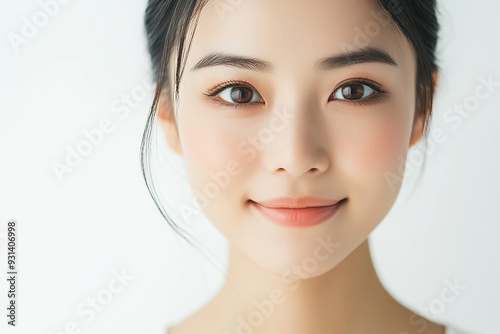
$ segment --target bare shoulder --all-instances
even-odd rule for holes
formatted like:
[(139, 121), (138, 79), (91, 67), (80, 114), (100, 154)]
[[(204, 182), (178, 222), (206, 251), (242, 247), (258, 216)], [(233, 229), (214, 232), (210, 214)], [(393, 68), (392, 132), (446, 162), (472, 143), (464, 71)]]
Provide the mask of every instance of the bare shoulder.
[(429, 322), (428, 328), (427, 328), (422, 332), (414, 332), (417, 333), (436, 334), (446, 334), (446, 327), (443, 325), (432, 322)]
[[(406, 322), (403, 324), (400, 323), (393, 328), (398, 330), (394, 333), (417, 334), (447, 334), (445, 326), (428, 320), (419, 316), (418, 316), (412, 321)], [(199, 313), (190, 317), (170, 328), (167, 334), (182, 334), (205, 333), (210, 333), (214, 332), (214, 328), (208, 328), (207, 324), (211, 323), (206, 313)], [(215, 313), (211, 320), (215, 319)], [(420, 319), (420, 322), (415, 321)]]
[(443, 324), (436, 323), (425, 318), (412, 312), (406, 320), (404, 333), (412, 334), (446, 334), (446, 328)]
[(432, 321), (416, 313), (400, 304), (396, 308), (389, 312), (384, 312), (381, 316), (385, 322), (385, 323), (390, 324), (386, 331), (395, 333), (416, 334), (446, 334), (446, 327), (443, 325)]
[(194, 315), (169, 328), (166, 334), (186, 334), (201, 333), (205, 333), (209, 332), (207, 329), (206, 325), (202, 325), (208, 323), (204, 321), (196, 320), (200, 317), (195, 317)]
[(214, 331), (214, 328), (209, 327), (214, 323), (214, 319), (218, 319), (221, 315), (220, 312), (217, 312), (217, 308), (210, 307), (206, 306), (200, 309), (193, 314), (169, 328), (167, 334), (182, 334), (205, 333), (210, 333)]

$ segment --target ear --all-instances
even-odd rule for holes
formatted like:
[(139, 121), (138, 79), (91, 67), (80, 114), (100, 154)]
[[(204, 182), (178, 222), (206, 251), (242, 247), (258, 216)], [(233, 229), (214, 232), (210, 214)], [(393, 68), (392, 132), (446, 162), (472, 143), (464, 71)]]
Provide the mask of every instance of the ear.
[(168, 146), (175, 152), (180, 155), (182, 155), (182, 149), (180, 143), (177, 126), (174, 116), (174, 112), (171, 106), (170, 99), (162, 92), (159, 99), (158, 103), (157, 110), (158, 121), (163, 130)]
[(423, 115), (420, 111), (416, 116), (414, 120), (412, 131), (410, 139), (410, 143), (409, 145), (410, 147), (414, 145), (419, 141), (423, 134), (423, 128), (424, 124), (423, 119)]
[[(411, 136), (410, 141), (410, 147), (417, 143), (419, 141), (423, 134), (424, 123), (423, 118), (424, 112), (428, 114), (431, 110), (426, 110), (424, 111), (418, 111), (416, 116), (414, 120)], [(434, 95), (437, 85), (439, 77), (439, 75), (438, 71), (434, 71), (433, 73), (434, 91), (430, 92), (433, 96)]]

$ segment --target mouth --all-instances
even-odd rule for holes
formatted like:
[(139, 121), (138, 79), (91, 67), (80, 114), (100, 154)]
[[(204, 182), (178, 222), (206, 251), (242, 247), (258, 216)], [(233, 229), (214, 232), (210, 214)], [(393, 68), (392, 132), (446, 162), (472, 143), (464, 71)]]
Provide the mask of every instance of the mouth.
[(317, 225), (324, 222), (333, 216), (338, 210), (347, 201), (347, 197), (341, 200), (329, 200), (312, 197), (300, 198), (288, 198), (280, 198), (270, 201), (256, 202), (252, 200), (248, 201), (251, 206), (265, 218), (269, 221), (282, 226), (291, 227), (304, 227)]

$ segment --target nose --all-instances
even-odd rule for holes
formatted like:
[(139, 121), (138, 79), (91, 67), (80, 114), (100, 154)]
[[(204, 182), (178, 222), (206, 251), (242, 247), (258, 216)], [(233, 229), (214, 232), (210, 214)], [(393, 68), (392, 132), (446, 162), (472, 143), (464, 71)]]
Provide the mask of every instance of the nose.
[(286, 116), (281, 118), (286, 120), (279, 130), (275, 132), (274, 140), (269, 143), (263, 157), (265, 166), (267, 170), (274, 173), (278, 172), (282, 173), (287, 172), (291, 177), (298, 178), (305, 174), (317, 175), (326, 171), (330, 166), (330, 158), (328, 148), (328, 137), (327, 129), (320, 113), (307, 107), (301, 107), (297, 105), (291, 107), (288, 105), (276, 110)]

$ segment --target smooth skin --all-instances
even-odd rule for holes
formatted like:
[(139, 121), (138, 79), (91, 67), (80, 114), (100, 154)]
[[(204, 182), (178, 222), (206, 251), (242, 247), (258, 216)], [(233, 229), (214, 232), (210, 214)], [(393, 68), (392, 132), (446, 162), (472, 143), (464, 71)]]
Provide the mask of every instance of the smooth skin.
[[(423, 122), (415, 111), (416, 59), (411, 45), (392, 23), (385, 24), (378, 8), (369, 0), (286, 0), (254, 0), (239, 2), (221, 16), (221, 1), (212, 1), (202, 10), (181, 81), (177, 108), (165, 94), (159, 101), (158, 119), (170, 148), (184, 158), (191, 187), (208, 196), (206, 185), (214, 181), (210, 173), (226, 172), (231, 178), (202, 208), (205, 215), (229, 242), (229, 263), (226, 283), (211, 301), (170, 330), (170, 334), (251, 333), (244, 330), (243, 318), (255, 334), (279, 333), (296, 334), (366, 333), (375, 334), (444, 334), (444, 326), (416, 316), (388, 293), (378, 279), (370, 256), (367, 237), (388, 213), (397, 198), (401, 183), (391, 186), (386, 178), (387, 173), (401, 175), (401, 157), (405, 160), (408, 149), (422, 138)], [(252, 208), (248, 201), (262, 201), (283, 196), (313, 196), (348, 200), (334, 216), (319, 225), (298, 228), (279, 226), (267, 220)], [(346, 52), (346, 44), (356, 49), (368, 46), (383, 50), (393, 58), (398, 66), (379, 62), (360, 63), (326, 69), (315, 66), (320, 60)], [(215, 52), (259, 59), (270, 65), (266, 70), (225, 65), (210, 66), (192, 70), (202, 58)], [(209, 89), (228, 80), (243, 82), (216, 95), (207, 97)], [(358, 78), (371, 80), (388, 92), (374, 99), (376, 92), (371, 85), (348, 84)], [(369, 40), (361, 44), (358, 33), (372, 28)], [(256, 304), (268, 306), (269, 314), (259, 310)], [(339, 89), (346, 85), (352, 89)]]

